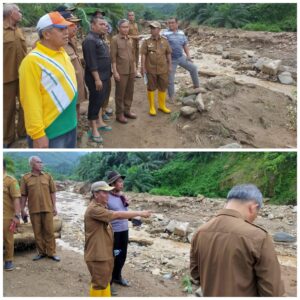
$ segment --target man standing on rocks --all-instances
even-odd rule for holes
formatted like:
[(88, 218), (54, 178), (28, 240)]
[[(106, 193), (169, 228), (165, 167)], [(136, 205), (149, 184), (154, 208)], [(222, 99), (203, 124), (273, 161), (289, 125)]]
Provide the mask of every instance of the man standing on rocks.
[(160, 35), (161, 25), (159, 22), (155, 21), (150, 23), (151, 37), (145, 40), (142, 45), (141, 52), (142, 56), (141, 63), (141, 73), (143, 77), (145, 73), (147, 77), (147, 92), (150, 109), (149, 113), (152, 117), (156, 115), (155, 102), (155, 90), (159, 89), (158, 90), (158, 108), (163, 112), (168, 114), (171, 112), (166, 106), (166, 91), (168, 87), (168, 74), (172, 71), (171, 58), (171, 49), (169, 44), (166, 38)]
[[(168, 94), (170, 103), (175, 101), (175, 88), (174, 83), (176, 70), (178, 65), (185, 69), (190, 73), (193, 83), (193, 88), (199, 88), (200, 85), (198, 75), (198, 71), (196, 65), (192, 63), (192, 60), (189, 51), (188, 44), (187, 46), (188, 41), (183, 31), (178, 30), (178, 21), (176, 17), (171, 17), (168, 22), (169, 29), (162, 33), (167, 38), (170, 44), (172, 51), (172, 71), (169, 75), (169, 79)], [(183, 53), (184, 50), (185, 56)]]
[(37, 156), (33, 156), (29, 158), (29, 163), (31, 167), (31, 172), (25, 174), (21, 179), (22, 210), (22, 218), (24, 219), (27, 214), (25, 212), (25, 207), (28, 199), (28, 207), (33, 230), (38, 254), (32, 258), (35, 261), (48, 257), (55, 261), (60, 261), (60, 258), (56, 254), (56, 246), (53, 223), (53, 217), (57, 215), (56, 202), (56, 187), (52, 176), (48, 173), (44, 172), (41, 158)]
[(117, 219), (127, 219), (139, 216), (146, 218), (150, 216), (150, 211), (113, 211), (107, 209), (109, 193), (115, 188), (110, 186), (104, 181), (99, 181), (92, 184), (91, 189), (92, 194), (90, 204), (89, 204), (84, 216), (85, 236), (84, 258), (92, 278), (91, 281), (90, 296), (99, 297), (107, 297), (111, 296), (111, 291), (110, 284), (112, 276), (114, 262), (113, 251), (113, 231), (110, 222)]
[(262, 228), (252, 223), (257, 217), (259, 210), (263, 204), (263, 198), (261, 193), (256, 186), (249, 184), (244, 184), (233, 187), (229, 192), (227, 196), (227, 202), (224, 209), (219, 212), (218, 215), (207, 223), (201, 226), (192, 239), (190, 255), (190, 267), (191, 275), (194, 280), (199, 281), (204, 297), (260, 297), (283, 296), (284, 292), (284, 288), (280, 273), (280, 266), (275, 251), (271, 236)]
[[(18, 26), (22, 19), (22, 14), (18, 6), (12, 3), (8, 3), (3, 5), (3, 84), (3, 128), (4, 148), (8, 148), (15, 140), (15, 119), (17, 110), (16, 106), (17, 102), (16, 98), (19, 98), (19, 78), (18, 69), (27, 52), (27, 48), (25, 38), (21, 30)], [(22, 137), (26, 137), (26, 132), (24, 122), (24, 113), (21, 105), (19, 105), (18, 120), (17, 133), (19, 138)]]
[(21, 210), (20, 201), (21, 196), (20, 189), (19, 185), (17, 180), (11, 176), (7, 175), (6, 170), (6, 163), (3, 159), (3, 228), (4, 252), (4, 271), (10, 271), (15, 268), (13, 263), (14, 251), (14, 230), (20, 222), (20, 214)]
[(134, 87), (134, 79), (136, 75), (136, 70), (135, 53), (132, 40), (128, 35), (129, 29), (129, 20), (123, 19), (118, 22), (118, 27), (119, 33), (112, 38), (111, 45), (111, 52), (113, 75), (115, 80), (116, 88), (115, 93), (116, 115), (116, 120), (121, 123), (125, 124), (129, 121), (127, 118), (133, 119), (137, 118), (136, 114), (131, 111), (131, 107), (133, 99)]

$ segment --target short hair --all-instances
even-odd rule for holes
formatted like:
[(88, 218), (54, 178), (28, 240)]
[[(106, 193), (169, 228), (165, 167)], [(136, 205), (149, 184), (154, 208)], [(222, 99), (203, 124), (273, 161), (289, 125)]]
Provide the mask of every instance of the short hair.
[(125, 23), (129, 23), (129, 21), (127, 19), (123, 19), (119, 20), (117, 25), (119, 29), (119, 27), (123, 24)]
[(4, 3), (3, 10), (3, 16), (4, 18), (10, 15), (12, 11), (16, 9), (19, 10), (19, 9), (18, 5), (11, 3), (6, 3), (5, 5)]
[(167, 19), (169, 20), (173, 20), (174, 19), (177, 24), (178, 22), (178, 21), (177, 17), (173, 16), (172, 16)]
[(39, 39), (43, 39), (44, 38), (43, 35), (44, 32), (53, 28), (54, 28), (53, 25), (50, 25), (38, 31), (38, 33)]
[(32, 161), (37, 158), (39, 159), (39, 157), (37, 156), (30, 156), (28, 160), (30, 166), (32, 166)]
[(93, 24), (97, 24), (95, 23), (99, 20), (106, 20), (101, 16), (102, 17), (98, 16), (92, 16), (90, 21), (91, 25)]
[(135, 15), (134, 11), (128, 11), (127, 14), (128, 16), (131, 12), (132, 13)]
[(258, 205), (260, 210), (263, 204), (263, 197), (261, 192), (255, 185), (251, 184), (243, 184), (241, 185), (237, 185), (232, 188), (229, 192), (227, 196), (227, 202), (231, 201), (232, 200), (239, 200), (243, 202), (253, 201), (254, 200)]

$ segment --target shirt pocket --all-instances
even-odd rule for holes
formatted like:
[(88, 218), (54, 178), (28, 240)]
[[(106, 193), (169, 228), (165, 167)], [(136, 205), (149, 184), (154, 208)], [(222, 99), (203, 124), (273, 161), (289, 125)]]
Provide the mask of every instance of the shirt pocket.
[(48, 180), (45, 178), (41, 178), (41, 184), (44, 186), (42, 187), (49, 186), (49, 180)]

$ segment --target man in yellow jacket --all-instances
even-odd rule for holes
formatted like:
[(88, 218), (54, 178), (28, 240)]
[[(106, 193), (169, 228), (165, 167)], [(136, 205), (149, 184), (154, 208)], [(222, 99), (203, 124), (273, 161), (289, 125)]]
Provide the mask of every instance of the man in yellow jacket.
[(40, 18), (37, 25), (37, 29), (40, 40), (35, 47), (22, 62), (19, 69), (20, 85), (20, 98), (24, 111), (25, 125), (28, 136), (28, 143), (30, 148), (75, 148), (76, 144), (76, 129), (77, 125), (76, 106), (78, 91), (75, 71), (68, 55), (62, 47), (68, 42), (68, 26), (72, 24), (64, 19), (58, 12), (51, 12)]

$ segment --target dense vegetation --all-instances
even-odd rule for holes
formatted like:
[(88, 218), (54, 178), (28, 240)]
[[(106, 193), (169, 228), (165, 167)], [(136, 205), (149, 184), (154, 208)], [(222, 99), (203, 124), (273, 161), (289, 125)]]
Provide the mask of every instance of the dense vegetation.
[(254, 3), (250, 4), (242, 3), (224, 3), (220, 4), (208, 3), (197, 3), (195, 4), (180, 4), (177, 9), (177, 13), (178, 17), (184, 20), (194, 21), (197, 24), (199, 24), (216, 27), (235, 28), (241, 28), (246, 30), (269, 31), (279, 32), (282, 31), (297, 31), (297, 3)]
[(50, 152), (52, 153), (44, 152), (13, 152), (11, 153), (4, 153), (4, 159), (6, 160), (8, 173), (12, 174), (19, 179), (20, 179), (22, 175), (30, 171), (28, 160), (30, 156), (39, 156), (42, 160), (44, 164), (44, 169), (52, 174), (57, 180), (61, 180), (68, 179), (72, 178), (74, 169), (78, 162), (80, 156), (86, 154), (82, 152)]
[[(50, 171), (57, 180), (69, 179), (92, 182), (105, 179), (109, 170), (116, 170), (126, 176), (125, 183), (127, 191), (146, 192), (159, 195), (188, 196), (196, 196), (200, 194), (210, 197), (225, 197), (232, 186), (243, 183), (254, 183), (260, 188), (264, 196), (270, 199), (271, 203), (284, 204), (296, 204), (296, 153), (262, 152), (243, 153), (197, 152), (96, 152), (90, 153), (58, 152), (44, 153), (39, 154), (46, 164), (46, 170)], [(8, 168), (10, 172), (19, 178), (21, 174), (28, 172), (28, 152), (20, 154), (16, 153), (4, 154), (5, 158), (8, 162)]]
[[(161, 19), (164, 20), (173, 15), (183, 20), (196, 24), (200, 24), (214, 27), (241, 28), (247, 30), (270, 31), (278, 32), (283, 31), (297, 31), (297, 3), (253, 3), (249, 4), (245, 3), (186, 3), (176, 4), (158, 3), (152, 4), (148, 3), (100, 3), (78, 3), (76, 4), (68, 3), (67, 6), (75, 6), (77, 9), (76, 14), (83, 19), (82, 26), (86, 32), (88, 25), (89, 17), (95, 10), (100, 9), (105, 11), (107, 20), (112, 24), (114, 28), (118, 20), (127, 16), (127, 10), (133, 10), (136, 15), (136, 19), (155, 20)], [(23, 26), (35, 26), (39, 18), (44, 14), (57, 8), (61, 4), (55, 3), (45, 3), (41, 4), (37, 3), (32, 4), (19, 4), (23, 13)]]

